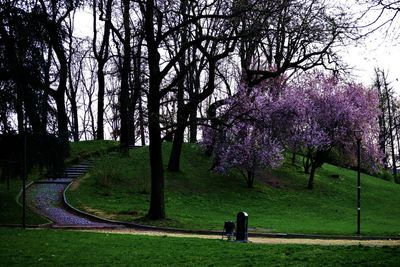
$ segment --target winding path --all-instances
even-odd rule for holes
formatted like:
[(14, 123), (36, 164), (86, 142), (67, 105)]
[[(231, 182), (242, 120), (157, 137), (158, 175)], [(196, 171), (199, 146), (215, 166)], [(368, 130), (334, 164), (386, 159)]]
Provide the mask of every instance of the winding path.
[(29, 187), (27, 191), (27, 203), (30, 208), (37, 213), (47, 218), (53, 222), (52, 227), (55, 228), (72, 227), (87, 228), (120, 228), (124, 226), (100, 222), (86, 218), (79, 214), (76, 214), (70, 211), (65, 205), (63, 201), (63, 193), (67, 186), (75, 179), (86, 172), (91, 167), (91, 163), (88, 162), (66, 168), (64, 172), (58, 175), (54, 178), (50, 177), (36, 182)]
[[(92, 163), (89, 162), (69, 167), (55, 178), (50, 177), (36, 182), (27, 188), (27, 205), (34, 211), (52, 221), (51, 228), (74, 229), (84, 231), (91, 231), (124, 234), (133, 234), (159, 236), (184, 237), (197, 238), (220, 239), (221, 235), (217, 234), (184, 233), (180, 231), (169, 231), (152, 227), (148, 228), (155, 228), (151, 230), (140, 229), (136, 227), (120, 225), (115, 223), (109, 223), (99, 220), (93, 219), (73, 211), (64, 204), (63, 194), (68, 185), (75, 179), (89, 170)], [(377, 246), (400, 246), (400, 240), (375, 240), (365, 240), (329, 238), (290, 238), (280, 237), (278, 238), (272, 237), (249, 237), (249, 241), (255, 243), (280, 244), (297, 244), (320, 245), (354, 245)]]

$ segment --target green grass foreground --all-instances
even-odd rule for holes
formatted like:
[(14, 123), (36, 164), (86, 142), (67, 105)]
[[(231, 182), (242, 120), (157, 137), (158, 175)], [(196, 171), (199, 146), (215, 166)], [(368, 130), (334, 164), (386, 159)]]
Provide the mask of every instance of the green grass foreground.
[(48, 230), (32, 230), (0, 229), (0, 238), (2, 242), (0, 249), (0, 266), (323, 266), (396, 266), (400, 261), (400, 247), (331, 246), (297, 245), (276, 245), (235, 243), (218, 240), (210, 240), (191, 238), (159, 237), (132, 235), (111, 234)]
[[(211, 165), (210, 159), (206, 157), (199, 146), (192, 144), (185, 144), (182, 153), (181, 172), (177, 173), (165, 172), (166, 180), (166, 205), (167, 219), (162, 221), (148, 221), (144, 218), (149, 206), (150, 176), (147, 147), (132, 149), (129, 156), (106, 156), (99, 159), (89, 174), (80, 179), (79, 185), (71, 188), (67, 195), (68, 200), (78, 208), (111, 219), (190, 229), (205, 229), (222, 230), (224, 220), (235, 220), (238, 211), (246, 211), (249, 215), (249, 226), (251, 231), (264, 232), (314, 233), (325, 234), (339, 234), (354, 235), (356, 230), (356, 172), (326, 164), (316, 172), (314, 190), (306, 189), (308, 176), (304, 174), (302, 168), (285, 163), (277, 171), (257, 173), (255, 187), (251, 189), (247, 188), (242, 176), (234, 172), (225, 176), (208, 171)], [(400, 227), (400, 186), (362, 173), (361, 216), (361, 231), (363, 235), (400, 235)], [(171, 143), (164, 143), (164, 165), (167, 164)], [(332, 175), (340, 175), (333, 179)]]

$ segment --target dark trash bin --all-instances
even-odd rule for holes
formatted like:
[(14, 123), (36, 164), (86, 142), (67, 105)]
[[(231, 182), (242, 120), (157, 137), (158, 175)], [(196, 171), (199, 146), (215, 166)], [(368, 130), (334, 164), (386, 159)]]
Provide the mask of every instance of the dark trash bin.
[(237, 214), (236, 229), (236, 241), (247, 242), (248, 240), (248, 214), (245, 212), (240, 212)]
[(228, 240), (232, 240), (234, 236), (235, 224), (233, 221), (225, 221), (224, 224), (224, 231), (223, 236), (226, 236)]

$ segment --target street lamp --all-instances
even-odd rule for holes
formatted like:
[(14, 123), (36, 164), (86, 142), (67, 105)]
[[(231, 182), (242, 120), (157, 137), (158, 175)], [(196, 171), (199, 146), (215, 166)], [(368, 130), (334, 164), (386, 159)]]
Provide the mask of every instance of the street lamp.
[(360, 195), (361, 191), (360, 176), (360, 169), (361, 153), (360, 148), (361, 150), (361, 141), (363, 133), (363, 131), (361, 130), (357, 130), (353, 132), (357, 142), (357, 235), (360, 235), (360, 208)]
[(22, 183), (23, 205), (22, 225), (23, 229), (27, 228), (26, 227), (26, 189), (27, 169), (27, 134), (25, 129), (23, 136), (23, 164)]
[(23, 121), (23, 129), (22, 144), (23, 142), (22, 149), (22, 160), (21, 164), (22, 188), (22, 226), (24, 230), (26, 227), (26, 190), (27, 170), (27, 121), (26, 112)]

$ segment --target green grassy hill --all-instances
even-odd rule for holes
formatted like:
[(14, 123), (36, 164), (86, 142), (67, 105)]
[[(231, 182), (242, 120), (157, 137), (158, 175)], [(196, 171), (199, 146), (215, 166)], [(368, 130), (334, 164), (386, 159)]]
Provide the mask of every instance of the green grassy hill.
[[(272, 171), (263, 171), (257, 174), (255, 188), (248, 189), (244, 180), (238, 173), (233, 172), (229, 175), (221, 175), (209, 171), (210, 161), (196, 144), (184, 144), (182, 155), (181, 172), (177, 173), (166, 172), (166, 205), (167, 219), (162, 221), (147, 221), (144, 217), (148, 209), (150, 194), (150, 172), (147, 147), (132, 149), (128, 157), (112, 154), (99, 158), (90, 173), (79, 180), (67, 193), (68, 200), (78, 208), (88, 212), (112, 219), (191, 229), (206, 229), (221, 230), (225, 220), (234, 220), (238, 211), (246, 211), (249, 215), (249, 226), (251, 231), (272, 232), (339, 234), (354, 234), (356, 230), (356, 172), (326, 164), (316, 172), (314, 191), (306, 189), (308, 176), (303, 173), (301, 168), (285, 163), (279, 169)], [(361, 232), (365, 235), (400, 235), (400, 186), (362, 173), (361, 214)], [(168, 159), (171, 144), (165, 143), (163, 149), (165, 165)], [(339, 175), (339, 178), (332, 178), (331, 175)]]

